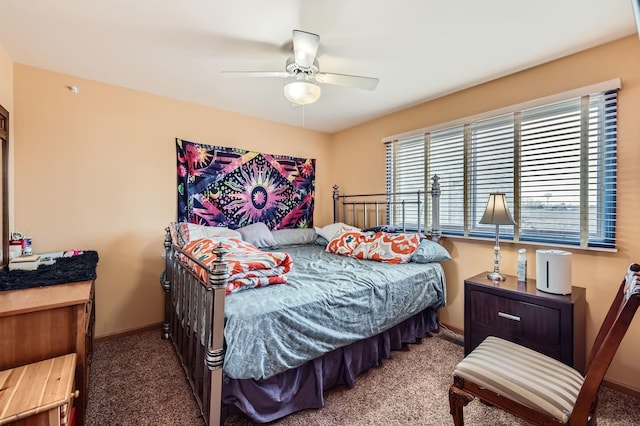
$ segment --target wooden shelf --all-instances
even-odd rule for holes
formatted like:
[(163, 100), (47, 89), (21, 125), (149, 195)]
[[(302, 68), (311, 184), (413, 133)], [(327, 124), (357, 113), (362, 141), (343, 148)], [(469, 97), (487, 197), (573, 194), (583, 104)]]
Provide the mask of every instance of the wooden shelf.
[(74, 391), (74, 378), (76, 366), (76, 353), (66, 355), (6, 370), (0, 372), (0, 425), (10, 424), (15, 425), (69, 425), (72, 402), (77, 395)]
[(89, 373), (93, 343), (93, 331), (95, 318), (94, 301), (94, 281), (89, 281), (78, 282), (15, 290), (0, 291), (0, 366), (0, 370), (9, 369), (76, 352), (75, 388), (81, 392), (76, 402), (76, 425), (84, 426), (89, 384)]

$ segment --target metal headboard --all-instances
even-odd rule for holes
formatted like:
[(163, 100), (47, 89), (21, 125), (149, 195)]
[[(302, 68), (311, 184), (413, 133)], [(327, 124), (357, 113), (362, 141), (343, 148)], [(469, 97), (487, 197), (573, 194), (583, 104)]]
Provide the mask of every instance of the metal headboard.
[[(420, 191), (398, 192), (370, 194), (340, 195), (338, 185), (333, 186), (334, 216), (334, 222), (340, 221), (364, 228), (389, 224), (389, 216), (393, 217), (393, 222), (400, 225), (404, 232), (407, 228), (406, 217), (408, 208), (415, 210), (417, 218), (417, 224), (411, 224), (411, 229), (416, 228), (420, 231), (424, 229), (431, 237), (437, 243), (441, 235), (439, 224), (439, 198), (441, 194), (438, 175), (434, 175), (431, 179), (432, 183), (430, 192), (431, 198), (431, 229), (427, 232), (425, 224), (428, 218), (425, 197), (428, 191)], [(380, 223), (383, 217), (384, 222)]]

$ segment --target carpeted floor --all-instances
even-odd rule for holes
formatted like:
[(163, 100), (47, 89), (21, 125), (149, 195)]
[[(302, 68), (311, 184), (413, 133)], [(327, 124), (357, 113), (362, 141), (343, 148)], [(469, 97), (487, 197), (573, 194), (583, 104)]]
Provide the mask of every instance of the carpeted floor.
[[(438, 335), (423, 340), (421, 344), (409, 345), (408, 350), (396, 352), (379, 366), (360, 375), (354, 388), (339, 387), (326, 392), (324, 409), (296, 413), (273, 423), (280, 425), (448, 425), (453, 423), (449, 414), (448, 393), (453, 367), (464, 356), (457, 335), (444, 331)], [(94, 348), (87, 418), (87, 425), (204, 425), (196, 403), (173, 348), (168, 341), (161, 340), (159, 330), (146, 332), (97, 343)], [(602, 426), (611, 425), (640, 425), (640, 400), (603, 387), (600, 393), (598, 424)], [(466, 424), (500, 426), (523, 425), (527, 423), (499, 410), (484, 405), (475, 400), (465, 410)], [(252, 425), (251, 421), (240, 415), (235, 415), (227, 420), (227, 425)]]

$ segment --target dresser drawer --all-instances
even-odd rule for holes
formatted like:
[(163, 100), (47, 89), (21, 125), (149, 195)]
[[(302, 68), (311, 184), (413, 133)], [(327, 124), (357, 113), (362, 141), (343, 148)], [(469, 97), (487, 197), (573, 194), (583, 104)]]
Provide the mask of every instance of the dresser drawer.
[(76, 367), (76, 353), (61, 356), (7, 370), (0, 371), (0, 389), (2, 389), (0, 401), (0, 425), (31, 426), (68, 426), (70, 422), (70, 417), (73, 401), (77, 394), (74, 390), (74, 375)]
[(479, 291), (471, 291), (471, 306), (470, 313), (473, 326), (496, 331), (497, 337), (511, 337), (515, 340), (522, 340), (534, 345), (555, 346), (560, 345), (560, 313), (557, 309), (515, 300), (507, 297), (498, 296)]

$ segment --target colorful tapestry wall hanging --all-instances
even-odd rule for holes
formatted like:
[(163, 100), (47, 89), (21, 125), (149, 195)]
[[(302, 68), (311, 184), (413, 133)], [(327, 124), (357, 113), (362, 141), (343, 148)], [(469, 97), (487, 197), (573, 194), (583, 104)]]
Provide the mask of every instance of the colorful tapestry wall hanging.
[(263, 222), (271, 229), (305, 228), (313, 226), (313, 217), (315, 186), (315, 159), (308, 159), (260, 153), (233, 148), (205, 145), (176, 139), (178, 186), (178, 221), (214, 226), (224, 226), (234, 229), (258, 222)]

